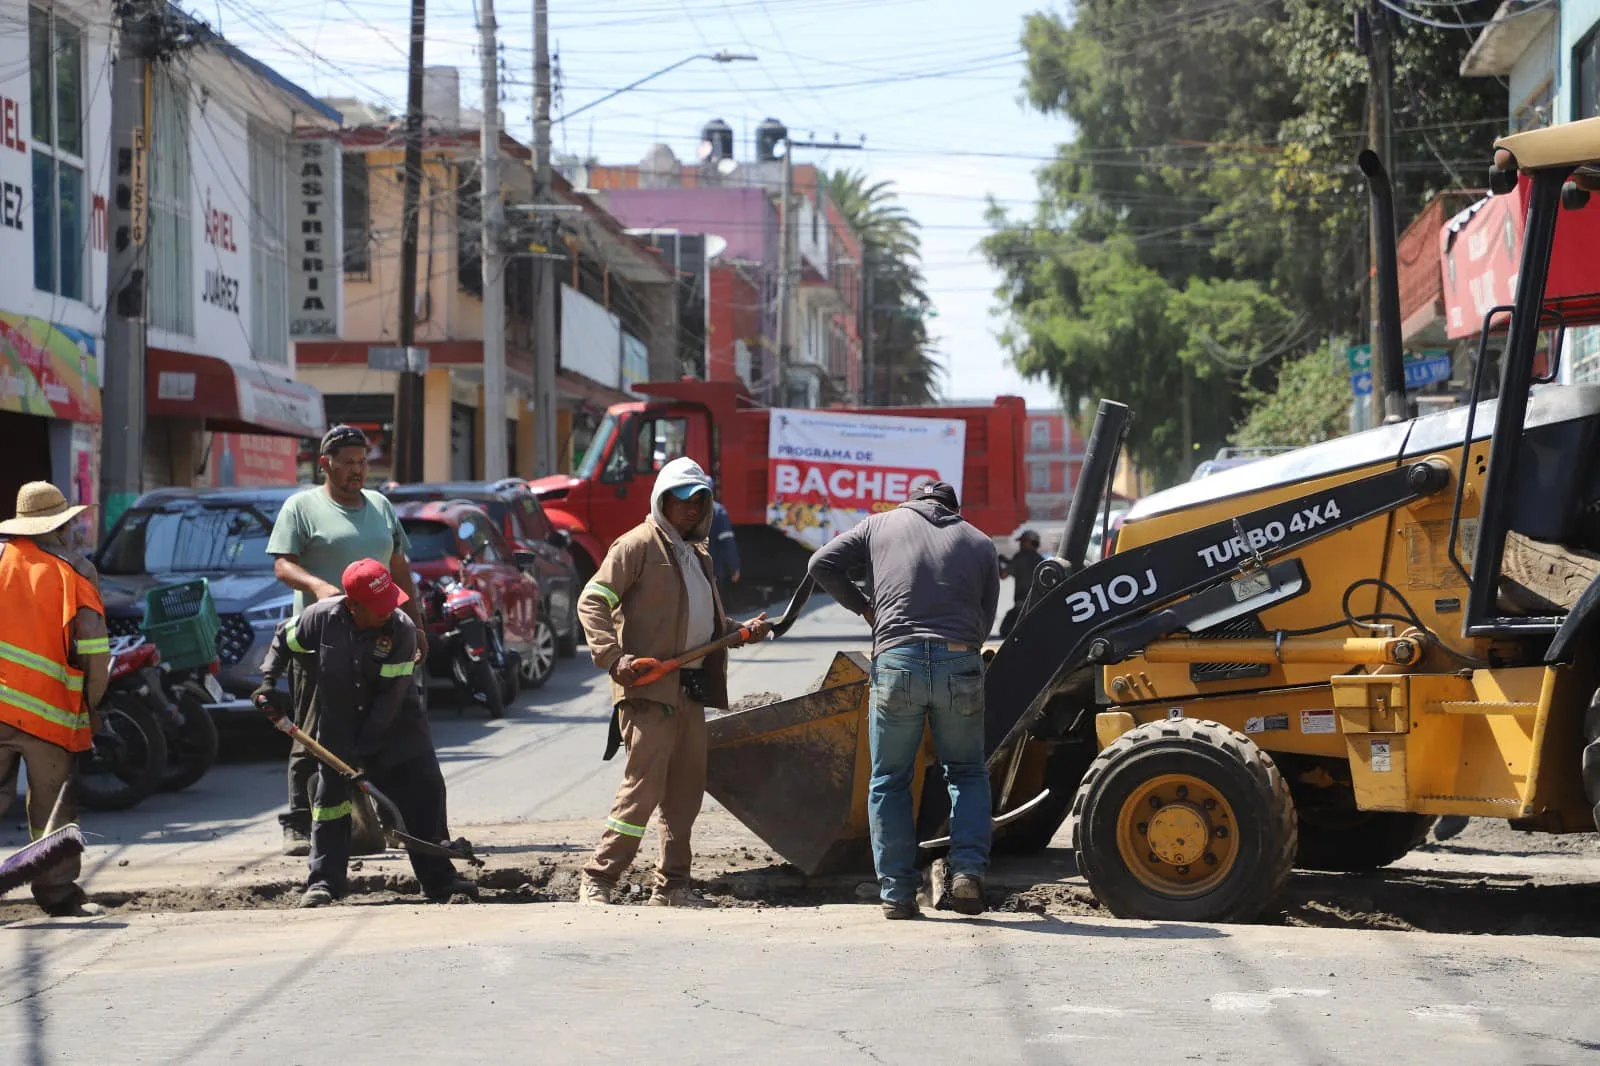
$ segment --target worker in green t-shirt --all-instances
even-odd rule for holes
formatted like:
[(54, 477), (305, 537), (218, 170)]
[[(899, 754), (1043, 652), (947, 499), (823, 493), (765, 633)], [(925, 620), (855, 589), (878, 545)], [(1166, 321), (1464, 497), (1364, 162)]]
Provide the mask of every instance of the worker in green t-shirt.
[[(416, 624), (420, 662), (426, 660), (427, 649), (423, 617), (406, 553), (411, 546), (389, 499), (365, 486), (369, 446), (365, 434), (355, 426), (339, 425), (329, 430), (320, 443), (319, 466), (324, 475), (323, 485), (292, 495), (279, 511), (265, 551), (275, 557), (274, 575), (295, 592), (295, 617), (310, 603), (343, 593), (341, 578), (347, 566), (363, 559), (376, 559), (388, 568), (396, 585), (409, 597), (404, 608)], [(314, 760), (296, 746), (289, 761), (289, 812), (279, 817), (284, 830), (284, 854), (308, 854), (312, 812), (308, 787), (317, 769)], [(297, 724), (311, 732), (308, 721), (296, 674), (291, 671), (290, 682)]]

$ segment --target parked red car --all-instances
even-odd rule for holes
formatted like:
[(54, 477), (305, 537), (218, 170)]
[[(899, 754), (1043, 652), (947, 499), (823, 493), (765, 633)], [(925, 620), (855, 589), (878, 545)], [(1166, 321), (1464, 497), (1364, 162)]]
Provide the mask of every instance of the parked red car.
[(506, 649), (520, 655), (523, 686), (541, 686), (553, 671), (556, 654), (554, 634), (537, 581), (522, 568), (532, 564), (532, 559), (520, 558), (482, 509), (457, 501), (430, 503), (399, 503), (395, 509), (412, 545), (408, 556), (418, 579), (434, 581), (449, 573), (485, 597), (492, 622), (497, 626)]

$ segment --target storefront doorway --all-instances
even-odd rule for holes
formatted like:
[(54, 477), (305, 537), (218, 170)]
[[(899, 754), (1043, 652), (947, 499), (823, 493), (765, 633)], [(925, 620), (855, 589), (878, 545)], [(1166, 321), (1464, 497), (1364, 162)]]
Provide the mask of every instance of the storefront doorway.
[(49, 427), (51, 420), (43, 417), (0, 411), (0, 455), (4, 461), (0, 463), (0, 519), (13, 515), (18, 489), (26, 482), (51, 479), (52, 471)]

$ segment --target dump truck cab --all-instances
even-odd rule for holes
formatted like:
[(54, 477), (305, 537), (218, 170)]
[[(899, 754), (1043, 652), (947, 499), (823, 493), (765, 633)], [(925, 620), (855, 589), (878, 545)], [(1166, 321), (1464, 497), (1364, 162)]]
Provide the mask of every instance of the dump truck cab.
[(529, 483), (555, 526), (572, 536), (574, 560), (585, 580), (593, 573), (612, 541), (638, 523), (649, 508), (649, 494), (657, 474), (667, 461), (687, 454), (708, 471), (714, 469), (712, 416), (704, 404), (663, 401), (620, 403), (609, 408), (574, 474), (539, 478)]

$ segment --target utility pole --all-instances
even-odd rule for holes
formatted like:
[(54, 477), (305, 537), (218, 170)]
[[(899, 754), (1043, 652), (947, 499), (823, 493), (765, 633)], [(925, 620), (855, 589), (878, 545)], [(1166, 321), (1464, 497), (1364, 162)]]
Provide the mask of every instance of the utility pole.
[(146, 244), (149, 212), (148, 165), (149, 143), (145, 107), (148, 66), (162, 7), (151, 0), (134, 0), (121, 10), (112, 95), (112, 147), (115, 186), (108, 205), (111, 234), (107, 288), (106, 348), (100, 353), (104, 363), (103, 422), (99, 518), (102, 535), (141, 492), (146, 418)]
[(480, 194), (482, 229), (481, 266), (483, 313), (483, 358), (484, 476), (494, 481), (507, 476), (505, 332), (504, 283), (506, 261), (503, 251), (504, 213), (499, 176), (498, 51), (493, 0), (480, 0), (480, 50), (482, 54), (483, 116), (480, 129), (481, 167)]
[[(399, 344), (409, 352), (415, 341), (419, 208), (422, 169), (424, 52), (426, 0), (411, 0), (410, 46), (408, 66), (408, 92), (405, 131), (403, 207), (402, 211), (399, 313)], [(400, 482), (415, 482), (423, 479), (423, 375), (410, 368), (400, 373), (395, 416), (394, 476)]]
[(792, 187), (792, 160), (794, 141), (786, 138), (781, 187), (780, 210), (778, 301), (776, 324), (777, 359), (776, 378), (778, 386), (777, 402), (785, 406), (789, 405), (786, 390), (790, 357), (789, 333), (790, 307), (790, 295), (793, 282)]
[[(1387, 12), (1380, 0), (1369, 0), (1366, 16), (1368, 33), (1367, 52), (1369, 71), (1368, 113), (1367, 120), (1370, 149), (1376, 153), (1386, 173), (1393, 178), (1391, 131), (1392, 54)], [(1402, 419), (1405, 412), (1385, 411), (1385, 389), (1380, 384), (1380, 369), (1382, 357), (1381, 327), (1382, 311), (1379, 278), (1379, 261), (1383, 241), (1394, 241), (1394, 233), (1382, 233), (1377, 213), (1373, 211), (1369, 233), (1370, 251), (1369, 340), (1372, 357), (1372, 426), (1384, 425), (1387, 415)]]
[[(533, 260), (534, 292), (534, 326), (535, 476), (548, 476), (557, 473), (556, 333), (555, 328), (555, 280), (549, 257), (550, 249), (545, 247)], [(551, 73), (548, 44), (548, 0), (534, 0), (534, 46), (535, 68), (534, 108), (534, 210), (536, 222), (540, 222), (539, 207), (551, 202)], [(553, 231), (553, 223), (542, 223), (539, 244), (548, 244), (543, 234)]]

